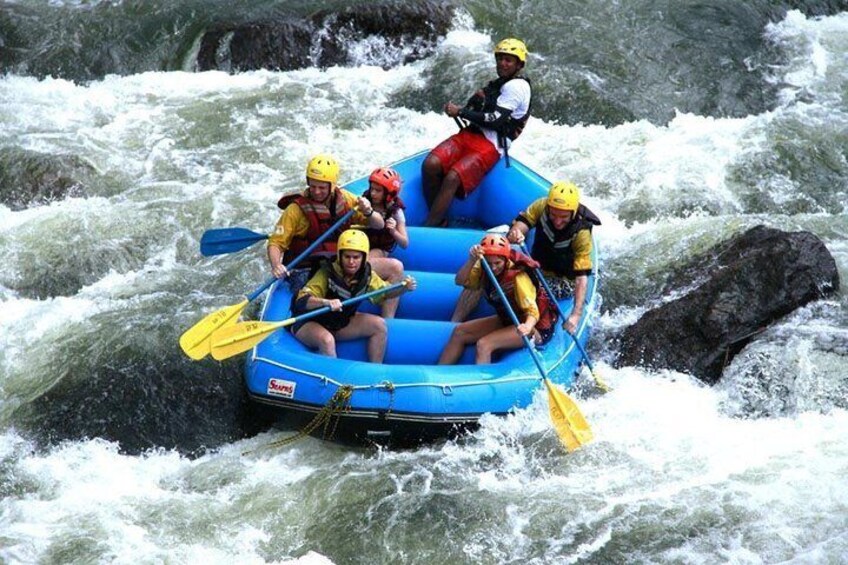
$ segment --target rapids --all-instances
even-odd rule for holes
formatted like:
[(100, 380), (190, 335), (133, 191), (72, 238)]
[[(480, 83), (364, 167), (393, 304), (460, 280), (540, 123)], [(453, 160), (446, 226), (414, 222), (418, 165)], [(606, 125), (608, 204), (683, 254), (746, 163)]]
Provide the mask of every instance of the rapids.
[[(198, 34), (212, 21), (258, 17), (276, 9), (306, 15), (313, 2), (99, 2), (32, 0), (0, 3), (0, 198), (56, 163), (69, 163), (85, 190), (29, 206), (0, 205), (0, 560), (9, 563), (252, 563), (300, 561), (343, 563), (840, 563), (848, 557), (848, 104), (848, 6), (817, 17), (813, 10), (781, 12), (768, 2), (692, 2), (460, 1), (453, 28), (428, 58), (390, 67), (369, 48), (351, 66), (242, 73), (194, 72), (191, 61)], [(189, 362), (176, 344), (180, 334), (206, 313), (237, 301), (269, 275), (261, 246), (235, 255), (202, 258), (197, 244), (205, 228), (231, 226), (271, 230), (280, 193), (301, 187), (304, 162), (318, 150), (334, 153), (347, 180), (430, 146), (456, 129), (438, 109), (448, 97), (460, 102), (492, 72), (492, 43), (509, 34), (525, 39), (531, 52), (528, 68), (538, 95), (535, 117), (512, 151), (548, 179), (572, 179), (601, 218), (601, 305), (589, 351), (613, 391), (603, 396), (577, 395), (597, 441), (572, 455), (565, 455), (550, 428), (545, 398), (507, 418), (485, 418), (480, 430), (466, 438), (405, 451), (353, 449), (309, 438), (289, 448), (240, 455), (282, 437), (278, 430), (251, 434), (242, 395), (240, 362)], [(683, 374), (611, 367), (615, 336), (660, 297), (663, 274), (682, 259), (755, 224), (816, 233), (835, 256), (843, 284), (839, 295), (792, 313), (741, 352), (712, 389)], [(322, 2), (326, 8), (355, 2)]]

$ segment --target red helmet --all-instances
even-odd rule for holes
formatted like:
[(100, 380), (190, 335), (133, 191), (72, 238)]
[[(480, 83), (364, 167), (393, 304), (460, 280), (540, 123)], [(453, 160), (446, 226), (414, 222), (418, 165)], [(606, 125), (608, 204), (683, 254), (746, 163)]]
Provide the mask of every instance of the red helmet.
[(511, 258), (511, 250), (510, 243), (505, 236), (493, 234), (488, 234), (481, 240), (480, 244), (483, 250), (484, 255), (491, 256), (501, 256), (507, 259)]
[(369, 182), (373, 182), (384, 188), (387, 194), (387, 201), (395, 197), (400, 191), (402, 180), (399, 174), (394, 169), (383, 167), (379, 167), (372, 172), (369, 178)]

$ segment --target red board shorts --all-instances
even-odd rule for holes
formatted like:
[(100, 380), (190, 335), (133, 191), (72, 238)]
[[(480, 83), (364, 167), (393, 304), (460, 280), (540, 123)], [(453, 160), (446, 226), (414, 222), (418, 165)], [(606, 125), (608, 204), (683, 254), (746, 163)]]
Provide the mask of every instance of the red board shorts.
[(440, 160), (444, 174), (453, 169), (459, 177), (461, 184), (456, 193), (457, 198), (464, 198), (476, 189), (486, 174), (499, 161), (500, 155), (496, 147), (481, 134), (464, 129), (442, 142), (431, 151)]

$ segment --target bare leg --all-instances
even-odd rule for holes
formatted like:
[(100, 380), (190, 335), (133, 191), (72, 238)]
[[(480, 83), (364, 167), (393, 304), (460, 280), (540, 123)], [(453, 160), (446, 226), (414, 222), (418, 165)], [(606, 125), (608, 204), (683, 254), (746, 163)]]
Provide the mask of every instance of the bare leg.
[(477, 341), (475, 364), (487, 364), (491, 363), (492, 354), (496, 351), (504, 349), (516, 349), (523, 346), (523, 339), (514, 326), (510, 325), (494, 331), (483, 337)]
[[(402, 262), (397, 259), (381, 256), (382, 250), (373, 250), (369, 259), (374, 272), (383, 279), (392, 284), (399, 282), (403, 279), (404, 268)], [(395, 317), (399, 303), (399, 297), (386, 299), (382, 304), (381, 311), (383, 318), (390, 319)]]
[(482, 290), (472, 290), (464, 288), (460, 295), (451, 318), (451, 322), (464, 322), (477, 305), (482, 295)]
[(343, 328), (336, 333), (336, 340), (345, 341), (362, 337), (368, 337), (368, 342), (367, 349), (369, 361), (373, 363), (382, 363), (385, 356), (387, 337), (387, 328), (384, 318), (370, 314), (357, 312), (346, 327)]
[(426, 158), (422, 165), (422, 189), (426, 203), (430, 208), (442, 183), (444, 176), (441, 162), (437, 156), (431, 153)]
[(424, 225), (431, 227), (437, 227), (441, 225), (457, 191), (461, 184), (460, 178), (456, 172), (452, 170), (447, 173), (435, 198), (430, 207), (429, 213)]
[(439, 359), (438, 364), (442, 365), (455, 364), (461, 357), (465, 347), (469, 344), (474, 343), (484, 336), (504, 326), (496, 315), (487, 317), (465, 322), (455, 326), (448, 342), (442, 352)]
[(299, 329), (294, 336), (308, 347), (318, 350), (322, 355), (336, 358), (336, 354), (335, 339), (332, 333), (316, 322), (307, 322)]

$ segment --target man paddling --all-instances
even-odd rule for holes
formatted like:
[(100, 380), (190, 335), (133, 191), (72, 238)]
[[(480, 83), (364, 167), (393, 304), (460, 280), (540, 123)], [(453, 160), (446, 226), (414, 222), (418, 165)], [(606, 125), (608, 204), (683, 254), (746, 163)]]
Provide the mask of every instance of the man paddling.
[(579, 189), (572, 183), (560, 181), (551, 185), (548, 195), (533, 202), (515, 218), (507, 235), (510, 242), (519, 244), (523, 242), (530, 229), (536, 228), (531, 256), (540, 263), (543, 273), (558, 301), (574, 293), (573, 309), (562, 324), (569, 333), (574, 334), (582, 314), (588, 283), (588, 276), (592, 271), (592, 227), (601, 224), (600, 219), (590, 210), (579, 202)]
[(304, 250), (349, 210), (357, 209), (351, 220), (338, 231), (343, 230), (353, 224), (366, 225), (370, 228), (381, 229), (384, 225), (383, 215), (375, 214), (369, 201), (337, 186), (339, 175), (339, 164), (330, 154), (318, 154), (310, 160), (306, 169), (306, 190), (301, 193), (282, 197), (277, 204), (283, 211), (277, 222), (273, 233), (269, 236), (267, 254), (273, 275), (278, 278), (288, 278), (293, 293), (297, 292), (311, 275), (317, 270), (323, 260), (332, 260), (336, 254), (336, 234), (332, 235), (319, 245), (299, 267), (290, 273), (285, 265)]

